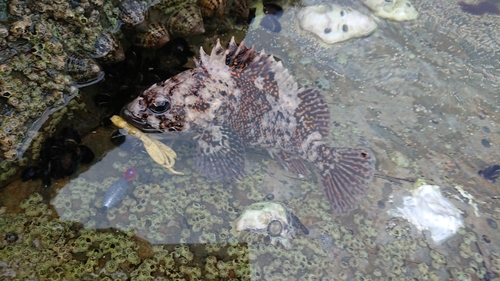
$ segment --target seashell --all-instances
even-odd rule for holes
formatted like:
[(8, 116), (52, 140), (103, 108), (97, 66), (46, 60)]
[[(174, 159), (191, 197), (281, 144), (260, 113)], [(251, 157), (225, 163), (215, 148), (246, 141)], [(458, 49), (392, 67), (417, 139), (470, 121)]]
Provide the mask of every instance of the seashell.
[(156, 22), (158, 23), (153, 23), (149, 25), (147, 31), (144, 33), (137, 33), (134, 41), (134, 45), (139, 46), (144, 48), (157, 49), (162, 47), (170, 41), (170, 37), (166, 28), (162, 23)]
[(104, 77), (104, 73), (102, 69), (98, 63), (92, 58), (83, 52), (76, 52), (68, 55), (66, 62), (66, 72), (71, 76), (77, 87), (83, 87), (91, 85), (96, 83), (100, 81)]
[(260, 23), (260, 26), (264, 28), (273, 32), (279, 33), (281, 30), (281, 26), (276, 16), (270, 15), (265, 15), (262, 19)]
[(267, 231), (268, 235), (272, 237), (276, 237), (280, 236), (283, 229), (283, 227), (282, 223), (278, 220), (274, 220), (270, 222), (267, 227)]
[(230, 12), (237, 18), (247, 20), (249, 16), (250, 12), (250, 5), (249, 0), (234, 0), (231, 7)]
[(297, 17), (300, 27), (304, 30), (312, 33), (321, 39), (325, 44), (332, 44), (353, 38), (357, 38), (367, 36), (374, 32), (377, 27), (376, 22), (370, 17), (350, 8), (332, 4), (330, 5), (318, 5), (305, 7), (298, 13)]
[(188, 36), (192, 35), (201, 34), (205, 32), (203, 21), (200, 9), (199, 7), (192, 5), (187, 5), (180, 9), (176, 13), (172, 14), (168, 21), (168, 30), (171, 36)]
[(94, 44), (94, 48), (89, 56), (96, 59), (100, 59), (107, 64), (111, 64), (119, 62), (124, 60), (125, 56), (123, 48), (121, 44), (111, 32), (106, 30), (99, 34)]
[(255, 233), (267, 235), (269, 239), (270, 244), (274, 245), (281, 244), (287, 249), (291, 248), (291, 242), (294, 236), (298, 233), (297, 230), (301, 230), (302, 233), (307, 235), (309, 232), (307, 229), (291, 211), (287, 206), (281, 203), (264, 201), (251, 204), (245, 208), (240, 216), (232, 223), (234, 232), (250, 231)]
[(227, 0), (200, 0), (199, 4), (202, 16), (208, 18), (216, 16), (218, 17), (222, 17), (224, 13), (226, 5)]
[(272, 3), (268, 3), (263, 5), (263, 9), (264, 13), (268, 15), (272, 15), (280, 19), (283, 14), (283, 8), (280, 6), (276, 4)]
[(159, 0), (152, 1), (145, 3), (140, 1), (132, 0), (125, 0), (119, 7), (120, 12), (119, 14), (119, 18), (124, 25), (130, 28), (135, 26), (141, 23), (145, 20), (147, 10), (152, 6), (159, 3)]

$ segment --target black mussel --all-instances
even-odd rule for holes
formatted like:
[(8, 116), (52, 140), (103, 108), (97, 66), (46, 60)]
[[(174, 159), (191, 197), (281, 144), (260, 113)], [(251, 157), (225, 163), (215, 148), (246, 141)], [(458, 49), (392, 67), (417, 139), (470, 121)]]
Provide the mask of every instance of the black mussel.
[[(181, 37), (177, 37), (169, 41), (161, 50), (160, 61), (159, 60), (160, 66), (155, 67), (158, 69), (164, 69), (167, 65), (171, 76), (176, 74), (176, 71), (180, 72), (184, 70), (183, 66), (188, 62), (188, 60), (194, 56), (194, 53), (192, 52), (188, 43), (185, 39)], [(175, 71), (169, 70), (173, 68)]]
[(270, 201), (274, 200), (275, 197), (274, 194), (270, 193), (266, 195), (265, 198), (265, 199)]
[(270, 4), (264, 4), (263, 10), (265, 14), (272, 15), (276, 17), (276, 18), (280, 18), (283, 14), (283, 9), (282, 7), (278, 5), (273, 3), (268, 3)]
[(68, 127), (61, 129), (59, 136), (48, 138), (44, 144), (40, 153), (40, 160), (37, 167), (29, 167), (24, 170), (21, 178), (26, 181), (32, 179), (40, 178), (45, 186), (49, 186), (51, 182), (51, 178), (59, 179), (73, 174), (77, 169), (80, 162), (85, 163), (89, 163), (93, 161), (95, 156), (91, 149), (81, 144), (81, 136), (75, 129)]
[(124, 143), (126, 139), (125, 135), (121, 134), (119, 130), (114, 130), (116, 131), (113, 131), (110, 137), (111, 141), (114, 145), (118, 146)]
[(88, 147), (84, 145), (81, 145), (77, 148), (79, 148), (79, 153), (81, 157), (81, 158), (80, 162), (86, 164), (90, 163), (95, 159), (95, 155), (93, 151)]
[(42, 172), (40, 176), (41, 178), (41, 180), (44, 186), (47, 187), (51, 185), (51, 180), (50, 169), (46, 169), (48, 170), (42, 170)]
[(301, 231), (304, 235), (308, 235), (309, 234), (309, 230), (307, 228), (300, 220), (295, 214), (291, 213), (292, 224), (295, 228), (296, 227), (301, 230)]
[(478, 174), (485, 179), (492, 183), (495, 183), (496, 179), (500, 176), (500, 165), (494, 165), (478, 171)]
[(28, 166), (30, 167), (25, 168), (21, 176), (21, 177), (23, 181), (27, 181), (32, 179), (36, 179), (40, 177), (40, 171), (38, 167), (32, 166)]
[(60, 135), (64, 138), (65, 141), (73, 141), (77, 144), (80, 144), (81, 140), (81, 136), (80, 135), (75, 129), (67, 127), (64, 127), (61, 131)]
[(100, 123), (100, 125), (106, 127), (111, 125), (112, 123), (111, 119), (108, 117), (106, 117), (102, 119)]
[(194, 56), (194, 52), (191, 51), (188, 43), (184, 38), (180, 37), (176, 37), (168, 42), (164, 47), (163, 49), (166, 53), (178, 55), (182, 55), (190, 57)]
[(97, 93), (93, 98), (95, 105), (102, 107), (106, 107), (112, 104), (113, 100), (112, 96), (108, 95), (110, 94), (101, 93)]
[(489, 236), (487, 235), (482, 235), (482, 240), (487, 243), (489, 244), (490, 242), (491, 244), (491, 240)]
[(249, 14), (247, 20), (246, 18), (246, 23), (249, 24), (251, 24), (254, 19), (256, 15), (256, 10), (257, 9), (253, 8), (249, 10)]
[(278, 33), (281, 31), (281, 26), (279, 22), (275, 16), (269, 15), (265, 15), (260, 23), (260, 26), (268, 30), (273, 32)]

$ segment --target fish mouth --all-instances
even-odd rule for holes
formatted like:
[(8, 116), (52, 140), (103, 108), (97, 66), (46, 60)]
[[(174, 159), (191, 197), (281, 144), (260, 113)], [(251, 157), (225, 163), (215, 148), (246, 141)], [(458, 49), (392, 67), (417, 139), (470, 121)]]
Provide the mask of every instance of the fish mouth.
[(128, 122), (142, 131), (148, 133), (163, 133), (163, 130), (158, 129), (153, 127), (144, 121), (144, 119), (139, 118), (127, 109), (124, 109), (122, 113), (122, 114)]

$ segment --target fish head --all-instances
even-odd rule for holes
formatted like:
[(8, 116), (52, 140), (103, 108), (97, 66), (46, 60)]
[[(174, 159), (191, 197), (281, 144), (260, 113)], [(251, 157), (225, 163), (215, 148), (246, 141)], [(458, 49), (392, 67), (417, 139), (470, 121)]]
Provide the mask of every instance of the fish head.
[(156, 83), (146, 90), (134, 100), (126, 106), (124, 113), (125, 117), (129, 122), (143, 131), (150, 133), (179, 132), (188, 130), (190, 126), (190, 120), (185, 111), (187, 99), (194, 95), (192, 92), (193, 86), (193, 74), (191, 70), (187, 70), (165, 81)]

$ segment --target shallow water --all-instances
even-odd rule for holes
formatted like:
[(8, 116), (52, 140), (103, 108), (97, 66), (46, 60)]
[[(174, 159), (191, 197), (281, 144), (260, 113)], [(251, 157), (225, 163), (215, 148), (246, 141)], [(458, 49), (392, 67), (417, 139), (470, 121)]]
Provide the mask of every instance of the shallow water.
[[(318, 43), (316, 38), (298, 30), (294, 15), (298, 7), (286, 6), (279, 34), (254, 26), (244, 36), (246, 43), (280, 59), (302, 86), (315, 85), (323, 90), (331, 111), (331, 130), (328, 140), (333, 146), (362, 147), (370, 149), (377, 159), (375, 180), (359, 207), (344, 216), (334, 216), (314, 174), (309, 178), (303, 178), (286, 171), (263, 150), (249, 150), (246, 163), (247, 176), (241, 181), (229, 183), (207, 180), (196, 172), (192, 158), (195, 149), (189, 142), (181, 140), (168, 142), (178, 155), (175, 167), (184, 176), (172, 175), (151, 160), (132, 135), (119, 147), (113, 146), (108, 139), (114, 127), (99, 127), (81, 141), (96, 153), (97, 159), (90, 165), (81, 165), (80, 171), (66, 179), (54, 181), (50, 189), (43, 188), (39, 181), (22, 182), (17, 180), (2, 189), (3, 214), (0, 222), (0, 267), (0, 276), (33, 280), (50, 274), (57, 279), (91, 280), (106, 277), (139, 280), (146, 278), (189, 280), (197, 279), (274, 280), (491, 280), (500, 277), (500, 237), (497, 223), (500, 219), (499, 186), (482, 178), (477, 171), (498, 163), (500, 136), (498, 112), (499, 96), (499, 15), (473, 16), (462, 11), (457, 1), (424, 1), (414, 4), (420, 13), (418, 20), (403, 23), (380, 20), (378, 30), (369, 37), (351, 40), (328, 47)], [(463, 212), (464, 228), (440, 245), (434, 243), (429, 232), (422, 232), (402, 218), (396, 218), (387, 211), (400, 206), (403, 197), (409, 195), (417, 178), (441, 187), (441, 193)], [(308, 229), (310, 234), (298, 234), (291, 242), (291, 249), (268, 244), (263, 234), (234, 232), (231, 225), (249, 204), (268, 200), (285, 203)], [(135, 168), (139, 176), (129, 183), (127, 195), (121, 204), (103, 213), (99, 211), (106, 188), (121, 177), (127, 168)], [(212, 41), (197, 37), (189, 43), (210, 45)], [(16, 242), (8, 243), (7, 235), (17, 234)], [(42, 193), (42, 197), (27, 199), (34, 192)], [(354, 4), (365, 14), (369, 11), (359, 4)], [(461, 189), (473, 196), (468, 199)], [(227, 40), (231, 34), (221, 35)]]

